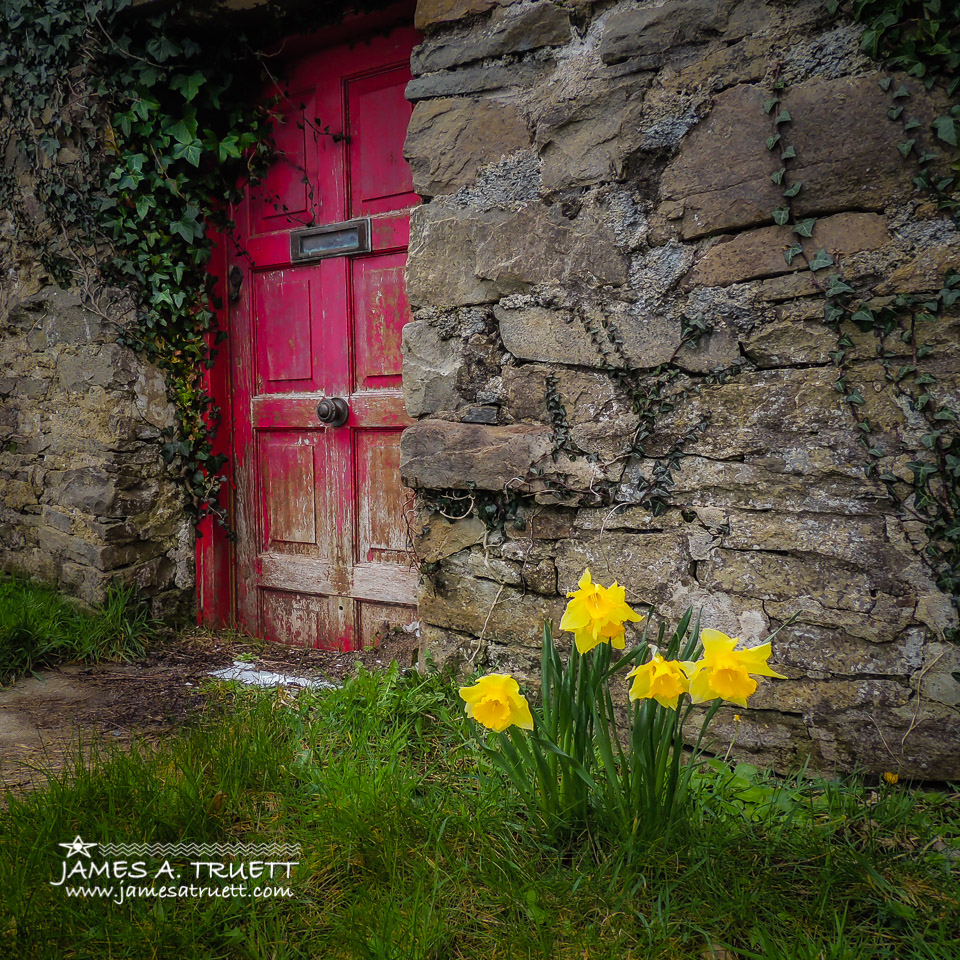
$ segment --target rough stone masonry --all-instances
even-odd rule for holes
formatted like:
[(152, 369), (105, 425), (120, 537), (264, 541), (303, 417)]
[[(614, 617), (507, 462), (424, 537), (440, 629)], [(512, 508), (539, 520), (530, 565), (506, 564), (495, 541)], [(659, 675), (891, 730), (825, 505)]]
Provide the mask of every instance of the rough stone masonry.
[(167, 401), (162, 372), (115, 342), (121, 327), (81, 304), (80, 298), (57, 287), (36, 272), (36, 261), (17, 258), (0, 295), (0, 401), (0, 552), (3, 566), (59, 583), (90, 603), (103, 600), (111, 583), (131, 583), (150, 601), (155, 614), (178, 618), (193, 609), (193, 526), (185, 512), (181, 488), (161, 457), (161, 430), (174, 424), (173, 408)]
[[(673, 622), (692, 604), (705, 624), (756, 643), (797, 612), (798, 616), (776, 641), (774, 661), (789, 680), (763, 682), (736, 730), (737, 750), (784, 768), (808, 759), (815, 769), (889, 770), (935, 779), (960, 777), (960, 649), (943, 635), (958, 620), (952, 598), (939, 590), (923, 556), (924, 532), (901, 516), (881, 483), (864, 478), (865, 453), (834, 384), (836, 335), (823, 324), (824, 294), (802, 260), (784, 261), (791, 234), (771, 219), (781, 191), (769, 178), (778, 164), (765, 145), (772, 123), (762, 106), (775, 79), (785, 80), (797, 177), (805, 182), (794, 213), (818, 218), (811, 244), (830, 252), (845, 276), (879, 296), (940, 289), (945, 271), (960, 262), (956, 226), (912, 188), (913, 167), (899, 155), (876, 65), (859, 52), (860, 28), (828, 18), (819, 0), (669, 0), (658, 2), (420, 0), (415, 17), (425, 39), (415, 52), (408, 97), (416, 103), (405, 149), (423, 205), (414, 212), (407, 281), (415, 318), (404, 330), (404, 390), (409, 413), (420, 421), (404, 433), (402, 474), (420, 494), (420, 618), (427, 648), (439, 662), (531, 674), (545, 616), (557, 619), (584, 566)], [(870, 335), (855, 341), (854, 373), (884, 445), (909, 460), (921, 427), (887, 387)], [(677, 404), (659, 417), (642, 457), (629, 453), (639, 420), (616, 367), (640, 378), (670, 359), (680, 370)], [(956, 398), (960, 359), (956, 318), (941, 323), (935, 339), (940, 387)], [(518, 507), (523, 525), (484, 525), (477, 508), (497, 497)], [(649, 483), (673, 461), (665, 512), (648, 510)], [(908, 80), (926, 128), (939, 105)], [(684, 323), (693, 318), (708, 331), (697, 346), (680, 346)], [(609, 354), (591, 330), (617, 331), (623, 349)], [(733, 736), (732, 711), (717, 717), (720, 740)]]

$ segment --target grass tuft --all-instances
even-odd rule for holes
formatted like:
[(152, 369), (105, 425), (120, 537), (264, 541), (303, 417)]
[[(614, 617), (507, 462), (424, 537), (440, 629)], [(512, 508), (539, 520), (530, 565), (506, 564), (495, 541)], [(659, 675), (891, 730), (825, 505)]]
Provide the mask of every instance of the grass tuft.
[(53, 587), (19, 575), (0, 573), (0, 684), (5, 684), (40, 667), (59, 662), (137, 659), (144, 654), (148, 642), (156, 637), (159, 624), (137, 598), (133, 587), (126, 585), (112, 586), (103, 604), (89, 608), (61, 594)]

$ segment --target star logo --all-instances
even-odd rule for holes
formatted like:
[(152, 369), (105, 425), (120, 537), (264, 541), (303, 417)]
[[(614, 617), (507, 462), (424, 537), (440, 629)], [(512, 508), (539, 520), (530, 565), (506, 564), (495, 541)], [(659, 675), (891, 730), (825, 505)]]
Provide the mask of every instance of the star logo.
[(59, 843), (60, 846), (67, 848), (66, 857), (75, 854), (90, 857), (89, 848), (99, 845), (95, 843), (85, 843), (79, 834), (71, 843)]

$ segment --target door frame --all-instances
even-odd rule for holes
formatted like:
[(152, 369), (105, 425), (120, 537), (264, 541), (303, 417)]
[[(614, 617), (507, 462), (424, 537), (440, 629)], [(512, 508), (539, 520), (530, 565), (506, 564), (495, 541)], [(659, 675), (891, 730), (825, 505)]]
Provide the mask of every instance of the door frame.
[[(232, 528), (236, 527), (235, 442), (233, 427), (231, 372), (234, 355), (234, 332), (230, 327), (227, 291), (227, 273), (229, 236), (208, 227), (212, 245), (208, 273), (214, 278), (213, 295), (218, 329), (228, 334), (225, 341), (217, 347), (213, 366), (204, 371), (204, 386), (214, 405), (221, 412), (212, 444), (212, 455), (224, 454), (227, 458), (224, 470), (226, 478), (218, 499), (220, 507), (224, 509)], [(214, 628), (235, 627), (238, 621), (236, 591), (237, 555), (235, 543), (228, 538), (227, 531), (209, 514), (197, 525), (195, 549), (196, 579), (196, 623)], [(416, 0), (401, 0), (370, 13), (346, 15), (339, 23), (310, 34), (292, 36), (278, 45), (278, 52), (301, 54), (344, 43), (359, 42), (368, 36), (399, 26), (409, 25), (412, 29)], [(212, 349), (216, 331), (207, 335), (208, 347)]]

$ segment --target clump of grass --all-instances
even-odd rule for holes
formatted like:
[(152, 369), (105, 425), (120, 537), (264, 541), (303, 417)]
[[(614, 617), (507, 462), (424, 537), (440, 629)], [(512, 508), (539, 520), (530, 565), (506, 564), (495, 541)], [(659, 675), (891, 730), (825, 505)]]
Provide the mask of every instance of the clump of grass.
[[(600, 833), (557, 844), (532, 829), (511, 790), (473, 740), (452, 684), (440, 677), (403, 673), (395, 666), (381, 675), (361, 671), (339, 690), (284, 694), (238, 691), (230, 713), (209, 716), (159, 747), (93, 751), (39, 793), (9, 798), (0, 822), (0, 956), (99, 958), (355, 958), (359, 960), (484, 960), (491, 958), (695, 960), (780, 960), (939, 960), (960, 955), (960, 906), (954, 859), (960, 833), (956, 795), (844, 781), (774, 780), (748, 768), (706, 768), (699, 786), (704, 798), (683, 832), (627, 854)], [(100, 898), (70, 898), (49, 883), (59, 875), (63, 844), (79, 834), (88, 842), (274, 842), (302, 845), (291, 899), (218, 898), (140, 899), (117, 905)]]
[(1, 574), (0, 579), (0, 685), (43, 666), (58, 662), (78, 661), (127, 660), (142, 656), (148, 642), (156, 636), (158, 624), (130, 585), (114, 585), (101, 605), (87, 608), (48, 585), (16, 574)]

